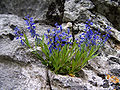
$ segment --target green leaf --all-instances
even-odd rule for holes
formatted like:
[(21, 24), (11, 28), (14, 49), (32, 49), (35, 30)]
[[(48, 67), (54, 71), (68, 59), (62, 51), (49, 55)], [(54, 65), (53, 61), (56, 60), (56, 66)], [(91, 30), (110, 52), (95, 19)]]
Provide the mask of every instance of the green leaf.
[(23, 35), (25, 39), (24, 41), (29, 48), (31, 48), (30, 44), (29, 43), (28, 39), (25, 33)]
[[(96, 49), (94, 48), (94, 46), (92, 48), (90, 52), (90, 55), (87, 58), (85, 58), (85, 60), (82, 63), (83, 66), (88, 60), (93, 59), (95, 57), (98, 56), (99, 54), (94, 55), (96, 51), (99, 49), (99, 47), (96, 48)], [(95, 49), (95, 50), (94, 49)], [(94, 56), (93, 56), (94, 55)]]

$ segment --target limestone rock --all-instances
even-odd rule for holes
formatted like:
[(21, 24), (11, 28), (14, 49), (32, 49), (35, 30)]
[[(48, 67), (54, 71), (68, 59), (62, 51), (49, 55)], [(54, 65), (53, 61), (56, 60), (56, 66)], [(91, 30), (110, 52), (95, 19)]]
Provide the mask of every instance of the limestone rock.
[[(11, 89), (16, 90), (22, 89), (23, 90), (33, 90), (38, 89), (45, 90), (49, 90), (50, 88), (48, 84), (47, 70), (45, 66), (41, 64), (40, 60), (36, 59), (38, 58), (33, 58), (33, 56), (29, 49), (26, 48), (20, 44), (19, 40), (16, 40), (16, 38), (14, 34), (14, 27), (17, 26), (21, 30), (26, 28), (24, 24), (24, 20), (23, 19), (18, 17), (19, 16), (11, 15), (6, 15), (2, 14), (4, 15), (0, 15), (0, 21), (1, 19), (0, 26), (1, 26), (0, 29), (0, 89), (2, 90), (6, 89), (5, 90)], [(47, 29), (42, 27), (40, 32), (43, 32), (38, 34), (43, 34), (44, 34), (44, 30)], [(28, 39), (32, 42), (32, 39), (29, 37)], [(13, 37), (10, 38), (9, 34), (11, 34)], [(14, 26), (13, 28), (10, 26)], [(41, 36), (43, 35), (39, 35)], [(40, 30), (40, 27), (39, 28)]]
[(92, 9), (94, 7), (93, 3), (89, 0), (69, 0), (65, 2), (65, 9), (64, 14), (63, 21), (75, 21), (77, 19), (79, 18), (77, 17), (81, 16), (79, 15), (88, 9)]

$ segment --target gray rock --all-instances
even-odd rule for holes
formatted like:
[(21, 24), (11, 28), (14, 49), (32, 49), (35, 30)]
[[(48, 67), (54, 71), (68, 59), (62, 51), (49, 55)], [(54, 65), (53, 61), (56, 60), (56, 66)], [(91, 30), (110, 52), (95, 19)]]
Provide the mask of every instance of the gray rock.
[(114, 73), (112, 74), (119, 77), (120, 75), (120, 69), (111, 69), (111, 73)]
[[(23, 29), (25, 30), (26, 28), (24, 24), (24, 20), (14, 15), (6, 15), (2, 14), (4, 15), (0, 15), (0, 21), (1, 19), (0, 26), (1, 26), (0, 29), (0, 89), (3, 90), (21, 90), (19, 89), (26, 90), (33, 90), (37, 89), (44, 90), (49, 90), (50, 88), (48, 84), (48, 81), (47, 70), (45, 66), (41, 64), (40, 60), (36, 59), (38, 58), (33, 58), (34, 54), (33, 56), (31, 52), (28, 48), (26, 48), (20, 44), (19, 40), (16, 40), (14, 35), (14, 31), (12, 27), (11, 29), (11, 25), (16, 26), (21, 30)], [(39, 33), (41, 37), (44, 33), (47, 27), (45, 28), (44, 29), (42, 25), (41, 27), (43, 28), (38, 28), (42, 30)], [(10, 39), (9, 34), (13, 35), (14, 36), (12, 40)], [(32, 39), (33, 38), (29, 37), (28, 38), (32, 44), (33, 43)], [(40, 33), (41, 32), (43, 33)], [(27, 34), (28, 36), (28, 33)]]
[(0, 83), (1, 81), (0, 85), (0, 89), (3, 90), (21, 90), (19, 89), (26, 90), (33, 90), (38, 89), (45, 90), (49, 90), (49, 86), (47, 84), (46, 68), (45, 67), (41, 65), (36, 63), (35, 64), (31, 63), (33, 64), (27, 64), (27, 65), (14, 62), (12, 59), (10, 61), (10, 57), (2, 58), (0, 55)]
[(0, 5), (0, 14), (11, 14), (18, 15), (20, 17), (24, 17), (28, 15), (29, 15), (35, 18), (36, 20), (36, 22), (43, 23), (52, 24), (53, 26), (56, 22), (61, 23), (62, 21), (63, 14), (64, 10), (64, 0), (10, 0), (4, 1), (6, 0), (1, 0)]
[(14, 14), (19, 16), (23, 16), (23, 17), (29, 14), (29, 15), (34, 16), (36, 16), (40, 18), (41, 19), (42, 18), (43, 19), (44, 18), (44, 14), (46, 13), (49, 6), (51, 2), (50, 0), (25, 0), (27, 1), (21, 0), (14, 0), (10, 1), (12, 0), (6, 0), (8, 1), (1, 0), (0, 7), (1, 5), (0, 13), (3, 14)]
[(99, 13), (105, 16), (114, 26), (116, 28), (119, 30), (120, 30), (119, 28), (120, 26), (120, 21), (119, 23), (120, 19), (120, 16), (119, 18), (120, 14), (120, 1), (118, 0), (114, 1), (116, 0), (91, 0), (94, 4), (95, 6), (93, 10), (94, 11)]
[(80, 1), (76, 0), (69, 0), (65, 2), (65, 9), (64, 14), (63, 21), (73, 21), (77, 20), (81, 13), (82, 13), (88, 9), (92, 9), (94, 7), (93, 3), (89, 0), (78, 0)]

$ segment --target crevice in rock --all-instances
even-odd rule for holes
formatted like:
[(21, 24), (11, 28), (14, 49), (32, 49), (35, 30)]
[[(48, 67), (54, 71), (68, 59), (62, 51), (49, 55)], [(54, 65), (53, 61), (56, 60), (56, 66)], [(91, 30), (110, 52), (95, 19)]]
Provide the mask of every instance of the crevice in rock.
[(46, 15), (46, 19), (49, 24), (53, 26), (54, 26), (54, 25), (57, 21), (58, 24), (62, 24), (62, 21), (64, 13), (64, 6), (65, 0), (56, 0), (56, 1), (51, 3), (48, 8), (47, 14)]
[(109, 86), (109, 81), (108, 80), (104, 80), (103, 86), (102, 84), (101, 87), (106, 88), (110, 87)]
[(105, 75), (103, 74), (97, 73), (97, 75), (103, 79), (105, 79)]
[(49, 85), (50, 90), (52, 90), (50, 79), (48, 69), (48, 67), (46, 71), (47, 77), (47, 85)]
[(77, 77), (82, 79), (83, 80), (87, 80), (88, 76), (89, 75), (85, 74), (86, 73), (82, 70), (79, 71), (79, 72), (75, 74), (76, 76)]
[(120, 60), (119, 59), (114, 57), (110, 57), (109, 60), (110, 60), (119, 64), (120, 64)]
[(12, 60), (14, 59), (9, 56), (5, 55), (0, 55), (0, 62), (4, 62), (7, 61), (15, 63), (21, 65), (19, 66), (24, 66), (30, 63), (31, 62), (26, 63), (22, 61)]
[(102, 74), (94, 68), (89, 64), (86, 66), (84, 67), (87, 68), (89, 70), (90, 70), (94, 71), (97, 75), (98, 76), (102, 78), (103, 79), (105, 79), (105, 74)]
[(97, 85), (98, 87), (97, 82), (89, 81), (90, 85), (91, 83), (92, 85), (97, 87)]
[(10, 40), (14, 40), (14, 36), (15, 37), (13, 34), (9, 33), (8, 35)]

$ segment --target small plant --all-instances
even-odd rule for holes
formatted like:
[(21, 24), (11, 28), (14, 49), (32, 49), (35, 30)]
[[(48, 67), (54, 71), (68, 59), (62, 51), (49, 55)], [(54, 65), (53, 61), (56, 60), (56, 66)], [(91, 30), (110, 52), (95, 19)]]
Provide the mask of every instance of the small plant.
[[(110, 29), (108, 26), (106, 30), (107, 32), (107, 34), (103, 34), (103, 36), (99, 31), (92, 31), (90, 27), (93, 23), (89, 20), (86, 23), (86, 28), (83, 33), (82, 32), (79, 36), (79, 38), (75, 39), (73, 43), (72, 36), (70, 33), (69, 27), (67, 31), (68, 32), (64, 32), (61, 25), (55, 24), (56, 28), (52, 30), (48, 29), (47, 32), (47, 34), (45, 33), (42, 38), (43, 39), (38, 38), (39, 36), (35, 31), (35, 27), (33, 22), (33, 18), (29, 18), (29, 16), (27, 16), (25, 21), (28, 27), (29, 32), (30, 32), (32, 37), (35, 38), (35, 47), (36, 49), (33, 49), (30, 44), (28, 39), (25, 33), (23, 34), (18, 33), (19, 29), (15, 30), (15, 34), (18, 36), (20, 36), (21, 42), (23, 44), (27, 46), (33, 50), (33, 53), (37, 55), (37, 56), (42, 62), (45, 65), (57, 74), (70, 74), (68, 75), (73, 76), (77, 73), (83, 68), (87, 65), (88, 61), (89, 60), (94, 58), (100, 54), (96, 52), (98, 51), (100, 47), (102, 47), (110, 36)], [(43, 59), (42, 55), (41, 55), (37, 52), (37, 47), (41, 47), (41, 51), (43, 52), (46, 57), (47, 58)], [(49, 41), (46, 43), (43, 41), (45, 40)], [(24, 38), (23, 40), (21, 36), (25, 37)], [(100, 37), (101, 36), (103, 37)]]

